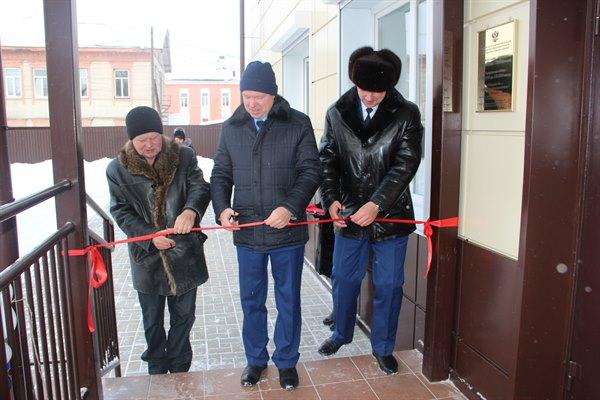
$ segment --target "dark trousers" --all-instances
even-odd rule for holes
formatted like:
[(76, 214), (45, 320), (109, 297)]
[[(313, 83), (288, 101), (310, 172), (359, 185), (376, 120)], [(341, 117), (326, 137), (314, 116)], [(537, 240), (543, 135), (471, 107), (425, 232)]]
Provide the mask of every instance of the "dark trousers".
[(277, 368), (290, 368), (295, 366), (299, 358), (299, 349), (301, 325), (300, 291), (304, 252), (304, 245), (288, 247), (271, 251), (259, 252), (243, 247), (237, 247), (241, 304), (244, 316), (242, 335), (247, 361), (250, 365), (265, 366), (270, 358), (266, 347), (268, 342), (266, 301), (268, 289), (268, 282), (267, 263), (270, 258), (274, 285), (276, 305), (278, 313), (274, 333), (275, 351), (272, 358)]
[(338, 344), (350, 343), (353, 338), (357, 309), (357, 300), (360, 290), (362, 281), (366, 273), (369, 259), (369, 249), (373, 250), (373, 274), (372, 278), (375, 291), (373, 302), (373, 314), (371, 328), (371, 341), (373, 352), (379, 356), (389, 355), (394, 351), (398, 319), (402, 302), (404, 277), (404, 263), (408, 238), (407, 236), (386, 240), (381, 242), (369, 243), (366, 233), (360, 240), (346, 238), (340, 235), (336, 235), (334, 248), (332, 282), (333, 290), (333, 313), (335, 321), (335, 328), (332, 338)]
[[(145, 294), (138, 291), (139, 301), (141, 305), (147, 348), (140, 358), (148, 363), (148, 374), (157, 374), (183, 372), (189, 371), (192, 359), (192, 349), (189, 337), (195, 318), (195, 310), (197, 287), (179, 296), (166, 296)], [(170, 326), (167, 337), (164, 327), (164, 321), (165, 299), (168, 304), (170, 319)]]

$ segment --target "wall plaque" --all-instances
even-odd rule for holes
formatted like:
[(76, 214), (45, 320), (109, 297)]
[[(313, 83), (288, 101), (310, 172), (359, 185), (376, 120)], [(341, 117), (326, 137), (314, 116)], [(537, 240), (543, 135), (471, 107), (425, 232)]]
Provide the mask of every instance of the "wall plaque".
[(494, 111), (514, 111), (515, 93), (516, 37), (516, 20), (478, 32), (478, 101), (477, 112)]

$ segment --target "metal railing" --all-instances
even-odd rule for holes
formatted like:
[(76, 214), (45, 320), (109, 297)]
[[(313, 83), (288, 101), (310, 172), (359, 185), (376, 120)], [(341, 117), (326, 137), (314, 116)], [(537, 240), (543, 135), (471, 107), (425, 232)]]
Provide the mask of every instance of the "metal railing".
[[(0, 338), (5, 338), (3, 347), (0, 342), (0, 399), (79, 399), (83, 396), (76, 369), (77, 338), (74, 333), (74, 308), (72, 302), (67, 237), (75, 231), (75, 224), (68, 222), (28, 254), (20, 258), (0, 272)], [(97, 328), (94, 337), (94, 357), (100, 365), (100, 375), (106, 374), (115, 369), (115, 376), (121, 376), (112, 275), (111, 248), (102, 248), (101, 253), (110, 277), (102, 287), (92, 291), (92, 306)], [(71, 188), (72, 182), (65, 180), (25, 198), (0, 206), (0, 222), (7, 220), (28, 209)], [(105, 243), (114, 239), (114, 229), (111, 218), (87, 195), (87, 204), (102, 218), (104, 238), (88, 229), (89, 244)]]
[(75, 348), (73, 326), (73, 312), (70, 300), (69, 261), (66, 255), (67, 244), (66, 237), (76, 229), (70, 221), (45, 240), (31, 252), (0, 272), (0, 284), (1, 302), (0, 315), (2, 322), (0, 329), (6, 338), (6, 346), (0, 346), (0, 361), (5, 368), (0, 368), (0, 380), (5, 384), (0, 393), (1, 399), (42, 399), (46, 398), (61, 399), (75, 399), (80, 397), (74, 358)]
[[(114, 369), (116, 378), (121, 376), (121, 370), (117, 326), (115, 311), (115, 302), (111, 251), (114, 249), (105, 247), (99, 249), (105, 263), (108, 274), (108, 278), (104, 285), (97, 289), (93, 289), (93, 310), (96, 327), (95, 339), (98, 359), (100, 362), (100, 372), (103, 377)], [(112, 220), (96, 202), (87, 194), (86, 199), (87, 204), (93, 211), (99, 215), (102, 220), (103, 226), (103, 237), (101, 237), (92, 230), (88, 228), (89, 245), (111, 242), (114, 240), (114, 226)]]

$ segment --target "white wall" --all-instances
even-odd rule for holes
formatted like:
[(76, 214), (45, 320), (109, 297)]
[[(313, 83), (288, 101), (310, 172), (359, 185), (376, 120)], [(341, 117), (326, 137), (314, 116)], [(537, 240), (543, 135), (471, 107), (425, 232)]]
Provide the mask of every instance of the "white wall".
[[(459, 235), (470, 242), (517, 260), (520, 228), (523, 176), (525, 123), (527, 90), (529, 23), (529, 1), (483, 1), (465, 0), (463, 99), (460, 201), (459, 215), (460, 219)], [(514, 111), (477, 112), (478, 32), (510, 21), (516, 19), (516, 66)]]

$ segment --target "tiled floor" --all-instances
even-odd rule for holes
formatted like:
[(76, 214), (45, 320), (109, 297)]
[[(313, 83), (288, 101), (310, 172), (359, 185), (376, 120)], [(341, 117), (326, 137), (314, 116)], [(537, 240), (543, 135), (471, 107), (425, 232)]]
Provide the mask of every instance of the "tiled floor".
[(242, 368), (213, 370), (169, 375), (137, 376), (122, 378), (104, 378), (103, 383), (105, 400), (135, 400), (158, 399), (181, 400), (185, 399), (242, 400), (273, 400), (277, 399), (306, 400), (429, 400), (437, 399), (454, 400), (465, 399), (450, 382), (430, 384), (420, 373), (422, 357), (416, 350), (395, 353), (400, 361), (399, 374), (388, 376), (381, 372), (372, 356), (366, 355), (301, 362), (298, 366), (300, 386), (292, 392), (283, 391), (279, 386), (277, 369), (270, 365), (258, 385), (251, 388), (241, 388), (239, 381)]

